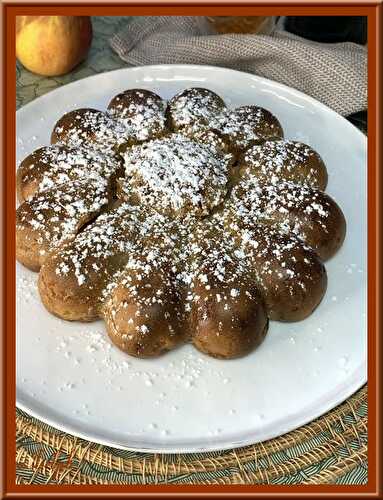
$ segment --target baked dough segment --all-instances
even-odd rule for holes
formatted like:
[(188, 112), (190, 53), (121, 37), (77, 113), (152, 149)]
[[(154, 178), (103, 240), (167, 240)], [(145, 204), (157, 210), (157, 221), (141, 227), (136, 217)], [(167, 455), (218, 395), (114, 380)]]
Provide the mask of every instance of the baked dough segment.
[(35, 194), (72, 181), (83, 180), (97, 181), (97, 179), (103, 179), (107, 180), (116, 175), (120, 168), (120, 164), (118, 160), (109, 155), (104, 155), (91, 149), (77, 148), (72, 148), (62, 144), (56, 144), (49, 146), (45, 146), (36, 150), (24, 159), (20, 164), (17, 171), (17, 188), (18, 198), (20, 202), (31, 199)]
[(185, 340), (185, 335), (182, 306), (181, 294), (172, 271), (172, 264), (152, 250), (143, 249), (140, 253), (130, 258), (124, 271), (119, 278), (117, 286), (113, 290), (104, 308), (104, 316), (108, 334), (115, 345), (128, 354), (139, 357), (149, 357), (156, 356), (173, 348)]
[(146, 140), (153, 139), (165, 134), (167, 130), (165, 113), (166, 109), (166, 102), (159, 96), (153, 92), (142, 89), (130, 89), (116, 95), (110, 102), (107, 109), (109, 115), (123, 124), (126, 129), (130, 144), (138, 143)]
[(125, 171), (125, 178), (120, 185), (119, 196), (126, 201), (152, 208), (160, 212), (176, 217), (182, 217), (189, 213), (199, 217), (207, 215), (224, 200), (227, 191), (229, 168), (232, 160), (231, 155), (226, 155), (218, 150), (215, 152), (209, 147), (191, 140), (179, 133), (168, 137), (147, 142), (141, 145), (133, 146), (127, 150), (124, 157)]
[(249, 175), (254, 175), (260, 183), (267, 184), (275, 184), (281, 181), (287, 181), (299, 184), (303, 184), (324, 191), (326, 187), (328, 178), (326, 167), (320, 155), (309, 146), (301, 142), (295, 141), (276, 140), (272, 141), (267, 141), (261, 144), (252, 146), (245, 151), (239, 159), (238, 164), (239, 175), (242, 177)]
[(174, 348), (178, 344), (187, 340), (189, 335), (184, 307), (185, 285), (182, 272), (185, 268), (185, 257), (183, 253), (183, 243), (196, 222), (188, 216), (181, 222), (167, 217), (160, 213), (143, 211), (140, 215), (141, 221), (137, 229), (139, 233), (137, 251), (131, 254), (123, 271), (117, 275), (105, 301), (103, 311), (108, 333), (114, 344), (130, 355), (141, 357), (152, 357)]
[(254, 231), (249, 232), (245, 230), (241, 233), (241, 249), (251, 263), (250, 268), (255, 278), (259, 290), (265, 302), (269, 319), (283, 321), (299, 321), (309, 316), (320, 303), (326, 291), (327, 285), (327, 277), (325, 267), (313, 251), (292, 235), (283, 234), (271, 228), (258, 226)]
[(284, 134), (282, 127), (277, 118), (269, 111), (261, 107), (253, 105), (247, 105), (233, 109), (229, 109), (214, 117), (209, 123), (208, 128), (214, 131), (218, 131), (226, 138), (235, 154), (240, 154), (247, 148), (253, 144), (258, 144), (271, 139), (282, 139)]
[(130, 257), (139, 252), (138, 231), (141, 221), (136, 207), (124, 204), (100, 215), (97, 220), (87, 227), (72, 240), (58, 248), (42, 266), (39, 277), (39, 290), (41, 298), (46, 308), (52, 313), (66, 320), (91, 321), (102, 317), (102, 307), (107, 297), (116, 285), (116, 278), (124, 269)]
[(344, 215), (334, 200), (324, 192), (305, 186), (282, 181), (276, 184), (260, 184), (255, 176), (249, 175), (244, 178), (233, 188), (228, 206), (233, 220), (242, 227), (250, 229), (259, 225), (273, 227), (287, 234), (296, 235), (317, 253), (321, 260), (325, 261), (335, 254), (342, 244), (345, 238), (346, 226)]
[[(245, 275), (238, 276), (236, 282), (221, 282), (216, 278), (214, 269), (202, 266), (200, 275), (194, 281), (193, 292), (195, 299), (192, 303), (190, 318), (190, 327), (193, 331), (192, 340), (195, 347), (206, 354), (217, 358), (228, 359), (240, 357), (252, 351), (263, 341), (268, 329), (268, 320), (262, 299), (257, 288), (256, 283)], [(231, 266), (227, 266), (226, 273), (238, 274), (234, 268), (229, 270)], [(205, 280), (207, 284), (201, 282), (201, 276)]]
[(212, 91), (204, 88), (193, 87), (185, 89), (177, 94), (169, 101), (167, 111), (169, 126), (172, 130), (179, 131), (192, 127), (197, 128), (206, 128), (209, 124), (212, 118), (227, 108), (222, 98)]
[(16, 211), (16, 259), (31, 270), (38, 271), (51, 252), (64, 243), (73, 239), (82, 227), (100, 213), (103, 208), (108, 204), (111, 198), (111, 190), (108, 182), (102, 178), (94, 180), (89, 179), (73, 181), (69, 183), (63, 184), (37, 194), (30, 200), (23, 202)]
[(248, 353), (260, 344), (266, 335), (268, 327), (268, 320), (263, 300), (258, 291), (255, 280), (249, 275), (248, 262), (238, 257), (236, 241), (222, 230), (222, 225), (218, 218), (209, 221), (201, 221), (190, 234), (187, 246), (189, 254), (186, 261), (189, 265), (186, 271), (189, 283), (185, 303), (185, 308), (189, 315), (189, 327), (192, 341), (196, 348), (213, 357), (230, 359), (242, 356)]
[(317, 306), (321, 301), (326, 290), (327, 280), (325, 268), (315, 252), (293, 235), (287, 235), (274, 228), (255, 224), (250, 228), (243, 224), (240, 215), (233, 217), (229, 209), (225, 209), (220, 213), (216, 213), (213, 217), (211, 222), (220, 234), (225, 234), (225, 248), (231, 248), (231, 254), (235, 258), (237, 271), (245, 276), (250, 288), (255, 286), (263, 302), (267, 315), (270, 319), (282, 321), (298, 321), (308, 316)]
[(67, 113), (60, 118), (55, 125), (51, 137), (51, 144), (59, 143), (74, 147), (82, 147), (91, 148), (109, 154), (117, 153), (119, 147), (130, 138), (127, 130), (121, 122), (113, 119), (107, 114), (91, 108), (81, 108)]

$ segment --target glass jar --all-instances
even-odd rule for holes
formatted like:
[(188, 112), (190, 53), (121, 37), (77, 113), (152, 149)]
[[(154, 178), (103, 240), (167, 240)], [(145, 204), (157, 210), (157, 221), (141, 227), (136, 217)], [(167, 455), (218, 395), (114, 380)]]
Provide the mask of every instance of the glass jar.
[(215, 17), (207, 17), (207, 19), (214, 30), (219, 33), (240, 33), (244, 34), (247, 33), (270, 34), (273, 30), (276, 23), (276, 16), (217, 16)]

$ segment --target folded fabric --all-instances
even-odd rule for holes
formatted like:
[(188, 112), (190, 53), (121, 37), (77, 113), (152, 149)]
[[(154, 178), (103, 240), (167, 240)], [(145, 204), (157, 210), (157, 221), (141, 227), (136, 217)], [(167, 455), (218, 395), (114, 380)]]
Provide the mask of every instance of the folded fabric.
[(137, 66), (155, 64), (204, 64), (230, 68), (248, 72), (282, 83), (299, 90), (315, 98), (345, 116), (367, 108), (367, 48), (350, 42), (342, 43), (320, 43), (304, 39), (278, 28), (271, 35), (251, 34), (216, 34), (209, 23), (204, 17), (153, 16), (128, 18), (126, 26), (110, 40), (111, 46), (128, 65)]

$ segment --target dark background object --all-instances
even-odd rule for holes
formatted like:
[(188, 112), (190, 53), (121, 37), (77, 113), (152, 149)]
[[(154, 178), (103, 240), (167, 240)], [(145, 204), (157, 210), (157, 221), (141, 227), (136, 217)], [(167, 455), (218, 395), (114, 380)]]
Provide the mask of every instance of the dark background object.
[[(367, 43), (367, 16), (291, 16), (284, 19), (284, 29), (287, 31), (307, 39), (324, 43), (329, 43), (352, 42), (362, 45)], [(352, 114), (346, 118), (363, 132), (367, 134), (367, 111), (365, 110)]]
[(364, 133), (367, 134), (367, 110), (357, 112), (350, 115), (346, 117), (348, 120), (360, 130)]
[(344, 42), (348, 41), (357, 43), (363, 45), (367, 43), (367, 16), (292, 16), (285, 19), (285, 29), (290, 32), (299, 36), (315, 41), (329, 43)]

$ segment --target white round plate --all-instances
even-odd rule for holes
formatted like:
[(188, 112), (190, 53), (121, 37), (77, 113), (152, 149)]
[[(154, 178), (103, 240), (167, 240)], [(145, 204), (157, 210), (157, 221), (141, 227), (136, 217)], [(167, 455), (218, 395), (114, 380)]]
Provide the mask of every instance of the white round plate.
[(365, 383), (367, 375), (366, 277), (366, 178), (367, 174), (366, 139), (354, 126), (333, 111), (302, 93), (277, 83), (245, 73), (207, 66), (171, 65), (123, 69), (90, 77), (59, 88), (33, 101), (17, 112), (17, 157), (19, 161), (36, 148), (48, 144), (53, 125), (64, 112), (81, 107), (92, 107), (105, 110), (110, 98), (126, 88), (147, 88), (167, 99), (186, 87), (199, 86), (211, 89), (223, 97), (229, 105), (258, 104), (272, 111), (280, 120), (287, 138), (300, 140), (310, 145), (322, 155), (329, 172), (328, 192), (341, 206), (347, 221), (347, 236), (342, 249), (326, 265), (328, 273), (328, 290), (322, 302), (312, 316), (301, 322), (286, 324), (271, 321), (267, 338), (256, 351), (244, 358), (235, 360), (215, 360), (186, 345), (157, 359), (143, 360), (132, 358), (117, 350), (108, 339), (102, 322), (87, 324), (63, 321), (49, 314), (41, 304), (36, 287), (37, 275), (17, 263), (17, 403), (20, 408), (57, 428), (90, 440), (124, 449), (158, 452), (191, 452), (233, 448), (275, 437), (307, 423), (343, 401)]

